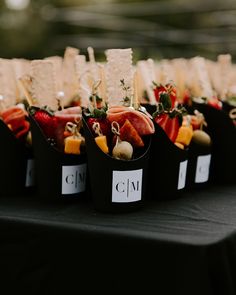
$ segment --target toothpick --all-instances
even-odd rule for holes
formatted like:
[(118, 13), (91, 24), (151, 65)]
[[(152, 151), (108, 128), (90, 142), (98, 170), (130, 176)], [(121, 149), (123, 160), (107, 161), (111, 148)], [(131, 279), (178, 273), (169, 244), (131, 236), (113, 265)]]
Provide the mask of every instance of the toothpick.
[(24, 94), (25, 97), (30, 107), (31, 106), (33, 105), (33, 101), (32, 97), (29, 92), (26, 86), (25, 87), (25, 82), (22, 77), (20, 79), (19, 77), (17, 81), (19, 86)]

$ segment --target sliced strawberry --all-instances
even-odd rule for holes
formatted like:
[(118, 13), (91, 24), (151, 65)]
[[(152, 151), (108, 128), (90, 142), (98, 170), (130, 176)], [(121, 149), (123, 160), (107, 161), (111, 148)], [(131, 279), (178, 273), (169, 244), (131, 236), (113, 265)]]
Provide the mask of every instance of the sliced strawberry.
[(44, 133), (47, 138), (55, 138), (55, 132), (57, 125), (57, 119), (52, 115), (47, 112), (48, 111), (42, 110), (37, 110), (34, 115), (34, 117), (37, 122), (42, 129)]
[(180, 127), (179, 118), (177, 117), (172, 118), (167, 114), (164, 113), (159, 115), (154, 118), (155, 122), (163, 129), (171, 141), (174, 142), (178, 134), (178, 131)]
[(121, 140), (126, 141), (127, 141), (134, 147), (143, 147), (144, 145), (144, 143), (142, 139), (135, 128), (134, 127), (127, 118), (125, 122), (123, 125), (120, 129), (120, 136)]

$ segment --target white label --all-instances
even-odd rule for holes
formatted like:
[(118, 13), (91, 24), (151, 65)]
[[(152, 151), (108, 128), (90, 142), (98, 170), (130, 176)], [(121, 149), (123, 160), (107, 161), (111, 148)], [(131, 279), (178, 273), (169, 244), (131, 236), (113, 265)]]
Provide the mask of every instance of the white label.
[(187, 167), (187, 163), (188, 161), (186, 160), (182, 162), (180, 162), (179, 170), (178, 185), (177, 189), (179, 190), (184, 188), (185, 187), (186, 177)]
[(209, 171), (211, 159), (211, 154), (208, 155), (200, 156), (197, 158), (196, 172), (195, 177), (195, 183), (203, 183), (208, 181), (209, 175)]
[(112, 202), (117, 203), (122, 203), (133, 202), (141, 200), (142, 190), (142, 179), (143, 171), (144, 170), (140, 169), (139, 170), (125, 171), (113, 171), (112, 184)]
[(85, 191), (86, 185), (86, 175), (87, 165), (85, 164), (80, 164), (82, 165), (70, 166), (63, 166), (62, 169), (62, 193), (63, 195), (70, 194), (74, 194), (79, 193)]
[(35, 175), (34, 171), (35, 173), (34, 164), (34, 159), (29, 159), (27, 160), (26, 175), (26, 180), (25, 185), (26, 187), (30, 187), (34, 185), (35, 183)]

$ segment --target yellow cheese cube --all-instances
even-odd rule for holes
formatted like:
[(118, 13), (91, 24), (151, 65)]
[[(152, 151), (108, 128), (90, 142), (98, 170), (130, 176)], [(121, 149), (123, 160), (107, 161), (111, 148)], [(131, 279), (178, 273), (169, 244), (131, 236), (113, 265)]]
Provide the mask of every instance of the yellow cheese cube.
[(191, 125), (189, 126), (181, 126), (179, 129), (177, 137), (175, 141), (180, 143), (186, 146), (188, 146), (190, 144), (193, 134), (193, 129)]
[(64, 152), (68, 154), (80, 154), (80, 148), (82, 140), (78, 137), (74, 136), (69, 136), (67, 137), (66, 137), (64, 141), (65, 143)]
[(99, 147), (104, 153), (108, 153), (109, 151), (107, 144), (107, 141), (106, 136), (102, 136), (104, 135), (95, 137), (95, 141), (96, 143)]

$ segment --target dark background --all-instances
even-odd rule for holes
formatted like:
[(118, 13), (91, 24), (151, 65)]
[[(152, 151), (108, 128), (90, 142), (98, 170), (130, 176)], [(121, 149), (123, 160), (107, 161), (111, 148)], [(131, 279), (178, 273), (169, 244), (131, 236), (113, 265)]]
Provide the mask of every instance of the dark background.
[[(158, 59), (165, 58), (185, 57), (187, 58), (199, 55), (215, 60), (217, 55), (223, 53), (231, 53), (234, 62), (236, 55), (236, 0), (163, 0), (155, 1), (149, 0), (145, 1), (135, 0), (54, 0), (50, 1), (44, 0), (0, 0), (0, 57), (6, 58), (21, 57), (30, 59), (46, 57), (52, 55), (62, 55), (66, 46), (72, 46), (80, 49), (81, 53), (85, 53), (88, 46), (94, 47), (97, 59), (104, 59), (104, 50), (110, 48), (121, 48), (132, 47), (134, 51), (134, 59), (140, 59), (150, 57)], [(20, 10), (19, 4), (23, 4)]]

